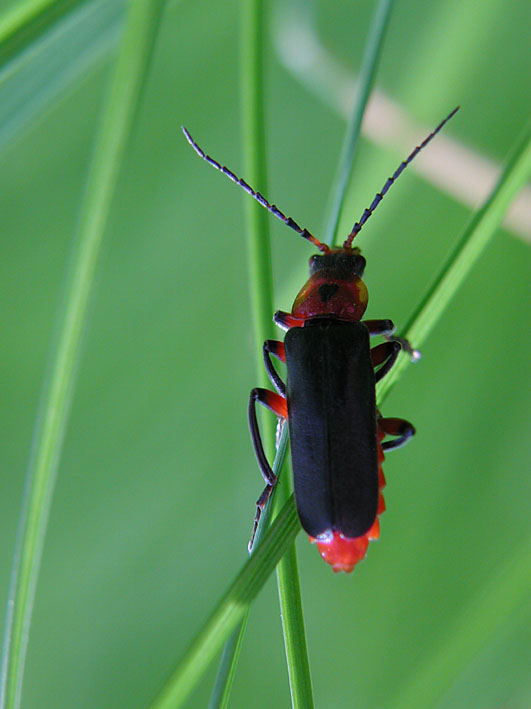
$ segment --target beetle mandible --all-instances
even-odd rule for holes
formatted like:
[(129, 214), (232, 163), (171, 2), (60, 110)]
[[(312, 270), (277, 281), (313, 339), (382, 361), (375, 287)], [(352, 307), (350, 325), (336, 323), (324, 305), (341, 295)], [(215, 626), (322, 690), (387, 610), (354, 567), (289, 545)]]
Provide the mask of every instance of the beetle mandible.
[[(206, 154), (183, 126), (185, 136), (198, 155), (239, 185), (269, 211), (322, 252), (310, 257), (310, 277), (296, 297), (290, 313), (277, 311), (273, 321), (286, 332), (284, 342), (268, 339), (263, 346), (265, 368), (276, 392), (254, 387), (249, 398), (249, 420), (252, 442), (266, 486), (259, 499), (249, 549), (252, 545), (261, 513), (278, 481), (265, 455), (257, 421), (256, 402), (260, 403), (275, 413), (281, 422), (288, 420), (296, 505), (302, 527), (317, 546), (322, 557), (336, 571), (351, 572), (356, 564), (365, 557), (369, 541), (379, 538), (379, 515), (386, 509), (382, 492), (385, 482), (382, 467), (384, 452), (404, 445), (416, 433), (413, 425), (404, 419), (383, 417), (376, 406), (375, 384), (390, 371), (403, 347), (414, 357), (418, 355), (405, 339), (393, 337), (394, 325), (389, 319), (362, 320), (368, 301), (368, 291), (362, 279), (366, 261), (352, 242), (402, 171), (456, 113), (458, 106), (402, 162), (352, 228), (342, 247), (330, 248), (256, 192), (241, 178)], [(272, 355), (286, 364), (287, 376), (284, 384), (273, 364)], [(383, 335), (387, 341), (370, 349), (369, 337)], [(389, 435), (393, 440), (382, 441)]]

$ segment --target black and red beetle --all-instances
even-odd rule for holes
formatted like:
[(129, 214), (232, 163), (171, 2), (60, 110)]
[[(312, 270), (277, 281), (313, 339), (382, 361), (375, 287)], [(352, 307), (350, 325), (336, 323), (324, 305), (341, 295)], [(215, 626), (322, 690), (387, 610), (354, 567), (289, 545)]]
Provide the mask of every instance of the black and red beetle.
[[(386, 509), (382, 493), (385, 482), (382, 467), (385, 451), (401, 447), (415, 432), (413, 425), (404, 419), (383, 417), (375, 405), (375, 384), (390, 370), (403, 346), (415, 356), (406, 340), (391, 337), (395, 329), (391, 320), (362, 320), (368, 301), (368, 291), (362, 279), (366, 261), (352, 242), (398, 176), (456, 112), (457, 107), (413, 151), (386, 182), (340, 248), (329, 248), (226, 168), (204, 153), (183, 127), (186, 138), (200, 156), (243, 188), (264, 207), (318, 248), (321, 253), (310, 257), (310, 278), (297, 295), (290, 313), (278, 311), (273, 321), (287, 332), (284, 341), (267, 340), (263, 347), (265, 367), (276, 392), (260, 388), (250, 391), (249, 418), (252, 441), (266, 486), (258, 501), (251, 546), (261, 513), (277, 481), (264, 452), (256, 415), (256, 402), (263, 404), (289, 425), (296, 505), (302, 527), (317, 546), (322, 557), (336, 571), (350, 572), (365, 555), (369, 542), (379, 537), (379, 515)], [(286, 384), (282, 381), (271, 360), (271, 355), (284, 362), (287, 368)], [(369, 337), (382, 334), (388, 341), (370, 349)], [(383, 441), (385, 436), (392, 436), (393, 440)]]

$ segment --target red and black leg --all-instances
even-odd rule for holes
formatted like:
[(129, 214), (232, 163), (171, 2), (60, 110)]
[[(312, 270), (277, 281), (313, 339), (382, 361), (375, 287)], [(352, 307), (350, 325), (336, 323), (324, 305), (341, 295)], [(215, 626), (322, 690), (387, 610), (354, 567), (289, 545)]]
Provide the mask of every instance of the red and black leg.
[(386, 319), (382, 319), (380, 320), (367, 320), (363, 321), (369, 331), (369, 335), (372, 336), (380, 335), (386, 338), (390, 342), (394, 342), (399, 343), (402, 349), (409, 354), (414, 361), (419, 360), (421, 355), (419, 351), (414, 349), (409, 341), (405, 338), (392, 335), (396, 329), (392, 320)]
[(407, 352), (413, 361), (418, 361), (421, 357), (421, 352), (415, 349), (407, 339), (392, 335), (390, 335), (385, 338), (390, 342), (399, 343), (402, 349)]
[(286, 396), (286, 389), (285, 384), (280, 377), (271, 360), (270, 354), (276, 357), (280, 360), (285, 363), (286, 359), (284, 343), (276, 340), (265, 340), (263, 347), (263, 352), (265, 367), (268, 375), (272, 383), (275, 387), (278, 393), (285, 398)]
[(382, 365), (375, 373), (375, 381), (378, 382), (387, 374), (395, 363), (402, 346), (399, 342), (389, 341), (381, 344), (371, 349), (370, 353), (373, 367), (375, 368), (380, 365)]
[(411, 423), (403, 419), (397, 418), (380, 418), (378, 422), (379, 429), (387, 435), (394, 436), (396, 439), (390, 441), (386, 441), (381, 444), (383, 450), (392, 450), (403, 446), (415, 433), (415, 428)]
[(281, 419), (287, 419), (287, 402), (285, 398), (279, 394), (262, 388), (254, 388), (250, 394), (248, 413), (252, 441), (258, 463), (266, 484), (265, 488), (257, 501), (257, 509), (255, 517), (251, 539), (249, 543), (249, 550), (251, 550), (261, 514), (277, 482), (277, 478), (272, 469), (265, 454), (257, 420), (256, 409), (256, 403), (257, 401), (272, 411)]
[(274, 315), (273, 319), (274, 323), (282, 329), (286, 331), (293, 327), (302, 327), (304, 324), (304, 319), (297, 318), (289, 313), (282, 311), (277, 311)]
[(376, 335), (387, 336), (392, 335), (396, 328), (392, 320), (388, 319), (380, 319), (376, 320), (365, 320), (361, 322), (367, 327), (370, 336), (378, 336)]

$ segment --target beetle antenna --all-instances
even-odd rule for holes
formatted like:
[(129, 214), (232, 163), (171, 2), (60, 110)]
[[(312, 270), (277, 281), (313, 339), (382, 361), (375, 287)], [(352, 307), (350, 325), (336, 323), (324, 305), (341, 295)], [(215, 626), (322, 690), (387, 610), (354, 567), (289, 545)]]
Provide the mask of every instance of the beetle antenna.
[(384, 196), (391, 186), (403, 171), (412, 161), (417, 155), (432, 139), (455, 114), (461, 108), (458, 106), (424, 139), (424, 141), (413, 150), (406, 160), (401, 163), (393, 175), (388, 178), (381, 191), (377, 193), (370, 207), (366, 208), (359, 222), (356, 222), (349, 235), (344, 243), (345, 248), (350, 247), (354, 238), (382, 200)]
[(279, 210), (277, 206), (269, 203), (261, 193), (253, 190), (242, 178), (238, 178), (231, 170), (221, 164), (205, 153), (195, 141), (185, 127), (181, 127), (188, 142), (199, 156), (230, 179), (241, 187), (265, 208), (289, 227), (296, 231), (301, 236), (310, 242), (320, 250), (325, 253), (329, 253), (329, 247), (325, 244), (321, 242), (315, 237), (305, 228), (301, 228), (292, 218), (287, 216)]

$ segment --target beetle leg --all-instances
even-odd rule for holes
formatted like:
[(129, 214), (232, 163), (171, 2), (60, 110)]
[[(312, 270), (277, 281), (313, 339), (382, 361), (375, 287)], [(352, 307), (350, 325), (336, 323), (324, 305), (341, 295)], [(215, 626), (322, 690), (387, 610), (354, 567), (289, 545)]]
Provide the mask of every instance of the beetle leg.
[(267, 484), (273, 486), (276, 482), (276, 478), (268, 462), (264, 452), (258, 425), (256, 413), (256, 402), (258, 401), (276, 414), (280, 418), (287, 419), (287, 402), (285, 398), (280, 395), (268, 390), (260, 388), (254, 388), (250, 394), (248, 414), (252, 440), (256, 456), (262, 473)]
[(268, 390), (260, 388), (254, 388), (250, 394), (248, 413), (252, 442), (261, 472), (266, 482), (266, 486), (256, 503), (257, 507), (251, 539), (249, 543), (249, 552), (252, 548), (256, 532), (261, 514), (277, 482), (277, 478), (270, 466), (264, 451), (259, 429), (256, 411), (256, 402), (258, 401), (275, 413), (281, 419), (287, 419), (287, 402), (285, 398), (280, 395)]
[(383, 336), (390, 335), (396, 330), (395, 326), (392, 320), (388, 319), (380, 319), (376, 320), (365, 320), (361, 322), (367, 327), (370, 336), (383, 335)]
[(375, 372), (375, 381), (378, 382), (386, 375), (395, 363), (402, 345), (398, 342), (392, 341), (387, 341), (371, 349), (371, 360), (374, 368), (375, 367), (383, 363), (383, 366)]
[(395, 440), (383, 442), (381, 445), (383, 450), (391, 450), (403, 446), (415, 433), (415, 427), (409, 422), (399, 418), (380, 418), (378, 422), (379, 429), (387, 435), (396, 436)]
[(394, 336), (393, 333), (396, 329), (392, 320), (386, 319), (379, 320), (366, 320), (361, 322), (367, 327), (370, 336), (380, 335), (384, 337), (390, 342), (398, 342), (404, 351), (408, 353), (413, 361), (417, 361), (421, 357), (421, 353), (417, 350), (413, 348), (409, 341), (405, 338)]
[(269, 355), (271, 354), (285, 363), (286, 359), (284, 344), (283, 342), (275, 340), (265, 340), (263, 347), (263, 353), (265, 366), (268, 376), (279, 394), (285, 398), (286, 396), (286, 389), (285, 384), (280, 377), (273, 364)]
[(274, 315), (273, 319), (274, 323), (282, 329), (286, 331), (293, 327), (301, 327), (305, 324), (303, 319), (296, 318), (289, 313), (282, 311), (277, 311)]
[(392, 335), (384, 335), (389, 342), (394, 342), (399, 343), (402, 349), (410, 355), (412, 361), (414, 362), (418, 361), (421, 357), (421, 352), (413, 347), (409, 341), (405, 338), (400, 337)]

